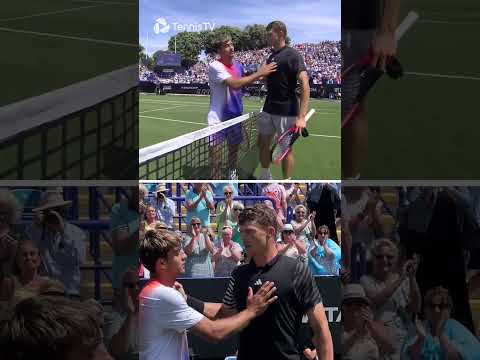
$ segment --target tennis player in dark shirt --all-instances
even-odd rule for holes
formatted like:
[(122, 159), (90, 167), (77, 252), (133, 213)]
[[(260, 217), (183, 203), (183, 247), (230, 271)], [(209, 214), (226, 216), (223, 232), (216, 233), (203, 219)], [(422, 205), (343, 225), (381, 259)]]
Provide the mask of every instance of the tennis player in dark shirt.
[[(342, 71), (357, 62), (371, 50), (373, 54), (371, 65), (376, 66), (385, 71), (386, 61), (388, 57), (396, 54), (395, 30), (398, 23), (398, 16), (401, 0), (388, 0), (384, 1), (376, 0), (342, 0)], [(365, 105), (363, 101), (357, 114), (342, 131), (342, 179), (355, 179), (360, 177), (360, 172), (368, 150), (368, 124), (365, 112)], [(360, 71), (355, 71), (342, 79), (342, 120), (350, 110), (358, 93), (360, 85)], [(380, 7), (383, 2), (383, 9)]]
[(239, 335), (238, 360), (263, 360), (267, 359), (284, 360), (300, 360), (302, 355), (297, 342), (297, 335), (305, 313), (308, 317), (309, 323), (313, 331), (313, 342), (320, 360), (333, 360), (333, 343), (321, 296), (319, 290), (309, 269), (305, 264), (292, 258), (278, 254), (275, 244), (277, 229), (277, 223), (275, 211), (262, 203), (243, 210), (239, 218), (240, 233), (247, 252), (252, 260), (247, 264), (238, 267), (233, 271), (218, 317), (230, 316), (243, 310), (247, 304), (245, 300), (249, 287), (255, 292), (266, 282), (273, 281), (277, 290), (276, 294), (278, 298), (263, 314), (251, 322)]
[[(270, 148), (274, 135), (280, 135), (294, 125), (299, 132), (306, 127), (306, 118), (310, 94), (309, 79), (304, 60), (298, 51), (286, 45), (287, 28), (282, 21), (274, 21), (267, 25), (267, 36), (269, 45), (273, 46), (273, 51), (267, 60), (267, 64), (274, 62), (277, 63), (277, 71), (269, 75), (266, 81), (267, 85), (267, 96), (258, 125), (261, 169), (260, 179), (271, 180), (272, 176), (269, 169), (271, 161)], [(290, 179), (293, 173), (294, 157), (292, 151), (282, 160), (283, 179)], [(297, 82), (300, 82), (300, 105), (296, 94)]]

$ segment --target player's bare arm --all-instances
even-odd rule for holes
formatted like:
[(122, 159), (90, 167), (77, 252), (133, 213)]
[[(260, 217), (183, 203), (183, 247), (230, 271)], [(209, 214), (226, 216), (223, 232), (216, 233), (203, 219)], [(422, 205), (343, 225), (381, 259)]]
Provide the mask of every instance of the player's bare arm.
[(235, 89), (239, 89), (246, 85), (250, 84), (254, 82), (263, 77), (267, 76), (271, 73), (276, 71), (277, 65), (274, 61), (271, 63), (262, 65), (256, 72), (248, 76), (240, 78), (236, 78), (230, 77), (225, 80), (225, 83), (230, 87)]
[(300, 85), (301, 92), (300, 97), (300, 107), (299, 116), (297, 117), (296, 126), (299, 132), (306, 127), (306, 116), (308, 109), (310, 94), (309, 78), (306, 71), (302, 71), (298, 74), (298, 78)]
[(266, 282), (257, 292), (254, 296), (253, 291), (250, 287), (247, 298), (247, 308), (231, 317), (215, 320), (213, 321), (207, 318), (204, 318), (191, 329), (194, 333), (212, 342), (218, 342), (244, 329), (254, 318), (263, 314), (270, 304), (277, 300), (277, 296), (273, 296), (276, 290), (272, 282)]
[(395, 56), (397, 48), (395, 36), (395, 30), (398, 23), (398, 19), (400, 7), (400, 0), (390, 0), (385, 2), (385, 6), (383, 16), (375, 37), (372, 44), (373, 55), (371, 65), (376, 66), (378, 65), (381, 70), (385, 72), (386, 60), (389, 56)]
[(325, 310), (323, 304), (319, 303), (312, 308), (307, 312), (309, 323), (313, 331), (313, 344), (314, 344), (320, 359), (325, 360), (333, 360), (334, 356), (333, 348), (333, 344), (331, 334), (329, 328), (328, 321), (325, 314)]

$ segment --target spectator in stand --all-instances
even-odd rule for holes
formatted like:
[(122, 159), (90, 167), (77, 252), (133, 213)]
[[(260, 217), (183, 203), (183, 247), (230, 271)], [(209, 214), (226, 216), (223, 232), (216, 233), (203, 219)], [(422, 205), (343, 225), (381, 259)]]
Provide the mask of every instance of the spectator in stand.
[(19, 303), (0, 319), (0, 358), (11, 360), (38, 359), (93, 360), (114, 360), (104, 349), (101, 328), (96, 318), (87, 304), (69, 299), (62, 296), (47, 296), (43, 295), (25, 299)]
[(451, 297), (447, 289), (437, 286), (427, 291), (424, 301), (424, 305), (425, 321), (421, 322), (417, 319), (415, 323), (415, 328), (416, 332), (409, 337), (405, 342), (402, 349), (402, 354), (404, 359), (418, 359), (422, 360), (439, 359), (448, 359), (475, 360), (479, 358), (480, 354), (480, 344), (477, 338), (465, 327), (460, 323), (450, 317), (453, 305)]
[(466, 280), (465, 253), (465, 227), (468, 223), (466, 215), (469, 210), (469, 204), (465, 200), (463, 195), (457, 189), (449, 187), (440, 188), (434, 187), (423, 187), (417, 197), (410, 205), (406, 215), (406, 230), (402, 238), (408, 258), (418, 253), (422, 260), (417, 275), (417, 280), (423, 294), (429, 289), (440, 284), (449, 290), (455, 305), (455, 311), (452, 316), (469, 329), (472, 333), (475, 332), (470, 305)]
[(365, 290), (367, 295), (371, 302), (375, 319), (380, 321), (393, 330), (396, 347), (391, 359), (400, 359), (400, 354), (401, 346), (406, 338), (407, 332), (412, 323), (412, 314), (418, 314), (421, 309), (421, 297), (416, 278), (416, 274), (418, 266), (418, 259), (406, 261), (399, 269), (398, 262), (399, 256), (397, 247), (394, 243), (387, 239), (377, 239), (372, 246), (372, 270), (371, 274), (363, 276), (360, 281)]
[(342, 219), (345, 225), (342, 229), (348, 227), (351, 242), (350, 261), (353, 280), (358, 282), (361, 276), (366, 273), (367, 255), (367, 250), (372, 244), (375, 239), (383, 236), (383, 232), (381, 224), (382, 205), (374, 195), (370, 189), (366, 187), (348, 187), (344, 189), (344, 209)]
[(87, 237), (83, 230), (76, 226), (66, 221), (67, 209), (70, 205), (72, 201), (65, 201), (61, 189), (54, 189), (43, 193), (38, 207), (32, 210), (35, 214), (33, 223), (27, 229), (28, 237), (33, 241), (39, 250), (41, 259), (40, 266), (40, 274), (56, 279), (60, 280), (66, 288), (67, 295), (76, 297), (80, 297), (80, 282), (81, 278), (80, 265), (85, 261), (86, 253), (86, 245)]
[(233, 241), (232, 238), (233, 228), (227, 224), (222, 227), (221, 234), (221, 238), (219, 238), (216, 247), (217, 249), (212, 259), (215, 267), (214, 273), (216, 277), (229, 277), (234, 268), (239, 265), (242, 257), (242, 250), (241, 246)]
[(44, 282), (48, 278), (39, 275), (40, 260), (39, 249), (31, 240), (22, 240), (19, 243), (12, 273), (14, 275), (3, 278), (0, 274), (0, 301), (5, 301), (11, 304), (26, 296), (33, 296), (39, 293), (39, 290)]
[(112, 311), (106, 314), (105, 327), (105, 335), (107, 347), (116, 360), (138, 360), (139, 353), (138, 334), (138, 321), (139, 301), (138, 297), (140, 290), (140, 285), (136, 267), (131, 267), (122, 275), (122, 281), (121, 296), (117, 299), (121, 300), (114, 303)]
[(154, 229), (157, 222), (157, 213), (155, 207), (151, 206), (148, 206), (146, 211), (145, 218), (145, 231), (151, 230)]
[(169, 229), (173, 228), (173, 219), (176, 215), (176, 203), (172, 199), (168, 198), (168, 188), (162, 183), (157, 186), (155, 193), (156, 197), (156, 203), (155, 205), (157, 213), (157, 219), (165, 223)]
[(370, 300), (366, 297), (365, 292), (361, 285), (355, 284), (348, 284), (343, 289), (341, 310), (343, 319), (342, 349), (343, 349), (342, 359), (351, 360), (366, 360), (387, 359), (389, 354), (394, 352), (394, 338), (391, 330), (379, 321), (375, 320), (370, 305)]
[(212, 193), (208, 190), (207, 185), (203, 183), (194, 183), (193, 188), (186, 193), (185, 198), (185, 206), (187, 210), (186, 222), (191, 223), (192, 218), (196, 217), (200, 219), (202, 227), (208, 227), (210, 223), (210, 212), (215, 210), (213, 197)]
[(213, 183), (209, 184), (210, 190), (211, 190), (215, 197), (223, 197), (224, 195), (224, 187), (226, 186), (230, 186), (233, 191), (233, 196), (237, 196), (238, 194), (238, 183), (234, 182), (229, 182), (227, 183)]
[(187, 257), (185, 267), (185, 276), (190, 277), (213, 277), (214, 273), (213, 271), (212, 256), (215, 252), (215, 249), (211, 235), (206, 227), (202, 229), (202, 223), (199, 217), (192, 217), (190, 221), (189, 232), (183, 237), (183, 249)]
[(137, 267), (138, 263), (139, 231), (139, 201), (137, 201), (138, 193), (127, 188), (122, 195), (119, 203), (113, 206), (111, 212), (110, 225), (112, 240), (112, 246), (114, 254), (112, 266), (112, 284), (115, 297), (121, 296), (122, 281), (122, 277), (125, 271), (131, 267)]
[(217, 229), (222, 229), (224, 224), (228, 221), (234, 221), (233, 208), (238, 202), (233, 200), (234, 193), (233, 186), (228, 185), (223, 188), (225, 200), (220, 201), (217, 205), (216, 216)]
[(310, 213), (316, 212), (315, 221), (317, 228), (321, 225), (327, 225), (332, 239), (338, 244), (338, 239), (336, 229), (336, 218), (339, 214), (340, 210), (340, 200), (337, 189), (333, 185), (325, 183), (318, 183), (311, 186), (309, 193), (307, 195), (307, 207)]
[(281, 242), (277, 242), (277, 249), (279, 254), (287, 256), (292, 258), (297, 259), (302, 262), (306, 262), (307, 257), (306, 252), (306, 244), (302, 241), (297, 239), (292, 224), (285, 224), (282, 229), (281, 236)]
[(287, 205), (287, 207), (292, 208), (292, 209), (299, 205), (303, 204), (303, 202), (300, 197), (300, 196), (302, 192), (299, 186), (299, 184), (286, 183), (285, 182), (284, 187), (286, 191)]
[(244, 205), (240, 202), (236, 202), (233, 207), (233, 213), (232, 220), (230, 223), (231, 227), (232, 225), (233, 233), (232, 238), (235, 243), (238, 243), (244, 250), (244, 245), (240, 235), (240, 231), (238, 223), (238, 219), (240, 214), (244, 209)]
[(286, 193), (285, 189), (282, 184), (276, 183), (270, 183), (265, 185), (262, 190), (262, 195), (270, 198), (273, 204), (275, 210), (279, 219), (283, 222), (286, 220), (286, 208), (287, 210)]
[(316, 213), (315, 212), (311, 213), (308, 217), (306, 216), (307, 210), (304, 205), (297, 205), (294, 209), (294, 218), (291, 222), (296, 234), (297, 238), (298, 239), (305, 242), (306, 245), (308, 246), (315, 236), (316, 232), (316, 226), (314, 221)]
[(341, 250), (338, 244), (330, 238), (329, 228), (325, 225), (321, 225), (317, 230), (316, 237), (308, 248), (308, 259), (310, 268), (314, 275), (338, 275), (341, 267)]
[(11, 271), (13, 267), (16, 250), (18, 242), (16, 235), (14, 233), (14, 226), (17, 221), (19, 213), (19, 205), (14, 195), (9, 191), (5, 189), (0, 189), (0, 277), (11, 275)]
[(144, 218), (147, 206), (147, 205), (145, 202), (145, 200), (148, 194), (148, 190), (147, 189), (144, 185), (140, 183), (138, 187), (139, 201), (139, 212), (140, 218)]

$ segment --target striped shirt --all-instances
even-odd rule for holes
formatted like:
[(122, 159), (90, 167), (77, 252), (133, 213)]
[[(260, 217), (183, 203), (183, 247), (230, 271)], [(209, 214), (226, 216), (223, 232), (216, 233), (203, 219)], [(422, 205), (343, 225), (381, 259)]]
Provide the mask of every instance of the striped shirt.
[(264, 267), (257, 267), (253, 261), (248, 264), (237, 267), (233, 272), (222, 302), (229, 307), (241, 311), (246, 309), (248, 288), (252, 287), (254, 294), (267, 281), (273, 281), (277, 289), (276, 293), (278, 300), (268, 308), (264, 314), (254, 319), (240, 334), (238, 360), (274, 359), (279, 360), (298, 360), (302, 357), (296, 343), (296, 334), (301, 324), (303, 315), (323, 301), (310, 270), (305, 264), (286, 256), (278, 255)]

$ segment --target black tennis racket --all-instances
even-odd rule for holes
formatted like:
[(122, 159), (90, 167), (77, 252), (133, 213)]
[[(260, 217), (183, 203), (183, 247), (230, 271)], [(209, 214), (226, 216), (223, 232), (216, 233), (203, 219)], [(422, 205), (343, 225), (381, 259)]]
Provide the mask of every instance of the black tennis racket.
[[(275, 141), (274, 145), (271, 150), (271, 159), (274, 164), (279, 165), (282, 161), (292, 149), (293, 144), (297, 141), (301, 134), (304, 137), (309, 136), (307, 128), (305, 128), (300, 132), (296, 130), (298, 129), (294, 126), (288, 129), (278, 137)], [(308, 124), (308, 121), (314, 113), (316, 109), (311, 109), (307, 114), (305, 118)]]
[[(355, 71), (360, 71), (360, 87), (358, 93), (352, 106), (348, 111), (342, 120), (341, 126), (342, 128), (346, 127), (353, 118), (357, 115), (359, 108), (361, 102), (375, 84), (382, 76), (384, 72), (376, 67), (371, 66), (371, 63), (373, 55), (371, 51), (362, 58), (356, 63), (351, 65), (341, 73), (342, 80), (351, 73)], [(407, 16), (397, 28), (395, 32), (395, 36), (397, 41), (401, 39), (401, 38), (412, 25), (418, 20), (419, 16), (416, 12), (409, 12)], [(386, 67), (386, 73), (390, 78), (397, 79), (403, 75), (403, 69), (399, 61), (394, 57), (387, 58)]]

